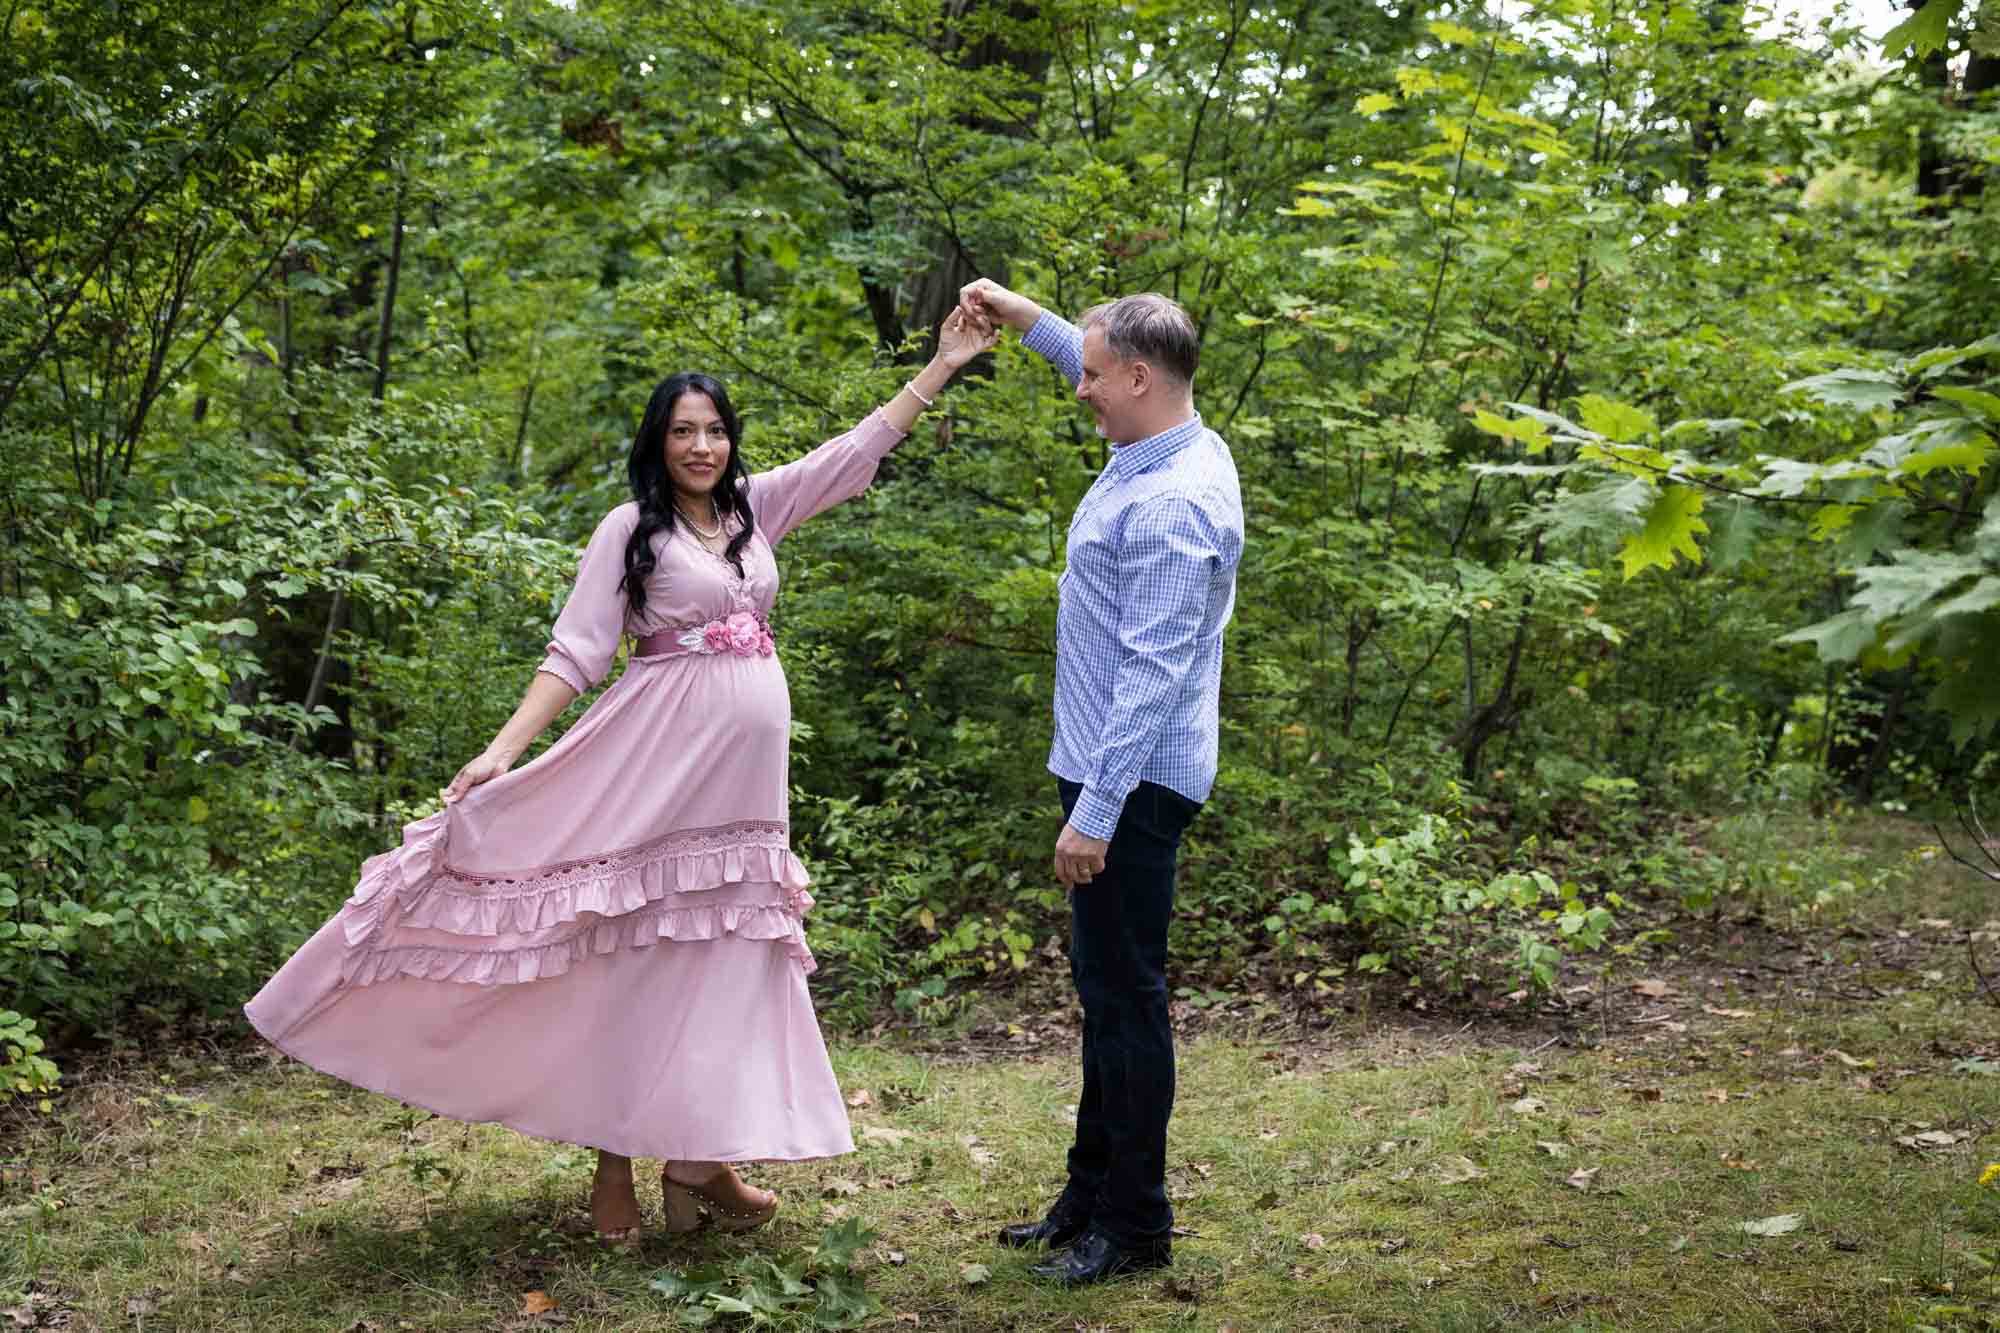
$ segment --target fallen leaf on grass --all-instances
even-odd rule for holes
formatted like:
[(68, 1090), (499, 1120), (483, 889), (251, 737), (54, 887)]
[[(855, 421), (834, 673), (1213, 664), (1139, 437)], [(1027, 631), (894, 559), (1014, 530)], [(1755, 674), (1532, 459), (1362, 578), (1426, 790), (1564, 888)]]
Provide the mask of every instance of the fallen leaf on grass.
[(1932, 1130), (1906, 1136), (1899, 1136), (1895, 1141), (1899, 1145), (1912, 1150), (1919, 1151), (1951, 1147), (1970, 1135), (1950, 1132)]
[(1509, 1110), (1516, 1114), (1533, 1114), (1542, 1112), (1547, 1109), (1547, 1105), (1542, 1099), (1530, 1096), (1519, 1099), (1510, 1104)]
[(1265, 1129), (1260, 1131), (1258, 1136), (1260, 1140), (1269, 1141), (1279, 1138), (1279, 1131), (1272, 1129)]
[(1730, 1094), (1727, 1089), (1716, 1088), (1704, 1091), (1703, 1095), (1704, 1101), (1721, 1104), (1729, 1102)]
[(158, 1304), (151, 1294), (129, 1297), (125, 1303), (125, 1314), (140, 1318), (157, 1312)]
[(995, 1164), (999, 1159), (996, 1153), (985, 1147), (977, 1135), (966, 1135), (961, 1137), (961, 1143), (967, 1150), (974, 1164), (983, 1167)]
[(1560, 1160), (1566, 1158), (1572, 1149), (1566, 1144), (1554, 1141), (1537, 1141), (1537, 1146), (1551, 1157)]
[(1804, 1220), (1801, 1214), (1780, 1214), (1739, 1224), (1737, 1229), (1751, 1236), (1770, 1237), (1788, 1234), (1798, 1229)]
[(1661, 1089), (1656, 1087), (1647, 1087), (1632, 1089), (1633, 1096), (1639, 1101), (1649, 1103), (1655, 1103), (1663, 1100), (1663, 1093)]
[(822, 1198), (836, 1198), (857, 1195), (862, 1192), (862, 1187), (858, 1182), (845, 1178), (835, 1178), (827, 1182), (822, 1189)]
[(1645, 979), (1632, 983), (1630, 988), (1634, 993), (1651, 998), (1663, 998), (1675, 992), (1673, 986), (1663, 979)]
[(1385, 1255), (1394, 1254), (1406, 1248), (1410, 1243), (1407, 1237), (1393, 1237), (1384, 1240), (1377, 1245), (1378, 1252)]
[(905, 1323), (915, 1326), (921, 1326), (922, 1321), (919, 1314), (912, 1312), (897, 1312), (894, 1316), (895, 1321), (899, 1323)]
[(1755, 1016), (1754, 1012), (1749, 1010), (1730, 1008), (1724, 1008), (1703, 1004), (1702, 1012), (1709, 1015), (1735, 1019), (1751, 1018)]
[(1580, 1168), (1569, 1175), (1564, 1182), (1569, 1187), (1588, 1193), (1594, 1188), (1594, 1179), (1602, 1167), (1592, 1167), (1590, 1168)]
[(1325, 1238), (1320, 1233), (1306, 1233), (1300, 1237), (1301, 1244), (1307, 1249), (1316, 1251), (1322, 1249), (1326, 1243)]
[(961, 1281), (966, 1285), (974, 1286), (986, 1283), (990, 1277), (990, 1270), (986, 1265), (974, 1262), (961, 1263), (960, 1272)]
[(523, 1294), (520, 1314), (527, 1316), (536, 1316), (556, 1310), (559, 1304), (544, 1291), (532, 1290)]
[(860, 1109), (870, 1106), (873, 1101), (872, 1093), (865, 1088), (856, 1090), (847, 1096), (846, 1103), (850, 1108)]
[(1873, 1059), (1858, 1059), (1838, 1049), (1830, 1048), (1825, 1053), (1836, 1059), (1848, 1068), (1865, 1069), (1873, 1069), (1876, 1063)]
[(1271, 1190), (1266, 1192), (1257, 1199), (1254, 1206), (1260, 1210), (1267, 1210), (1278, 1206), (1281, 1198), (1276, 1190)]
[(890, 1127), (869, 1125), (863, 1128), (861, 1134), (863, 1142), (896, 1146), (914, 1137), (914, 1132)]
[(1485, 1177), (1487, 1173), (1464, 1155), (1452, 1155), (1442, 1159), (1437, 1163), (1436, 1174), (1440, 1183), (1448, 1185), (1464, 1183)]

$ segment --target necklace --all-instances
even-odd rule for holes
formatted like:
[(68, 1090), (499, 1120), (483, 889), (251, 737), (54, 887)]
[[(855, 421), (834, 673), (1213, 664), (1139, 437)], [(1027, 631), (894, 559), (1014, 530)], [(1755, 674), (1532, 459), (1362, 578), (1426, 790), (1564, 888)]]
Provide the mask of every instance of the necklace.
[(698, 537), (706, 541), (714, 541), (722, 536), (722, 521), (714, 500), (711, 495), (711, 515), (714, 527), (706, 529), (676, 503), (676, 511)]

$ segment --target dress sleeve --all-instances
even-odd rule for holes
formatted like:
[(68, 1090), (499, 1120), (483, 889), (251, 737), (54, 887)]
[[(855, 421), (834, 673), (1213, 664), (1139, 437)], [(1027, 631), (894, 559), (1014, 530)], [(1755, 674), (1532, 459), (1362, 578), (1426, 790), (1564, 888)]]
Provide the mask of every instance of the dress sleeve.
[(750, 479), (750, 497), (757, 528), (772, 545), (804, 521), (863, 491), (874, 479), (880, 461), (905, 438), (877, 410), (847, 432), (824, 443), (797, 460), (757, 474)]
[(623, 631), (628, 601), (620, 587), (623, 578), (625, 547), (638, 522), (637, 505), (628, 503), (611, 511), (599, 524), (583, 552), (573, 590), (558, 617), (545, 659), (537, 670), (557, 676), (581, 694), (594, 687), (608, 673)]

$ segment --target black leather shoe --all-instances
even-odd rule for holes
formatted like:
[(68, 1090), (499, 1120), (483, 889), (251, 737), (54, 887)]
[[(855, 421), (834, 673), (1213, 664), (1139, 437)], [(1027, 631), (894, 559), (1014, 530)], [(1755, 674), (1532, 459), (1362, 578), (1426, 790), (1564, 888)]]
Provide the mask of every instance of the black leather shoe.
[(1089, 1221), (1089, 1214), (1073, 1202), (1070, 1194), (1064, 1193), (1041, 1221), (1012, 1224), (1002, 1228), (998, 1235), (999, 1244), (1015, 1248), (1028, 1248), (1044, 1244), (1055, 1250), (1067, 1247), (1086, 1231)]
[(1028, 1268), (1031, 1275), (1056, 1282), (1066, 1287), (1086, 1285), (1125, 1274), (1166, 1267), (1171, 1264), (1171, 1242), (1165, 1239), (1129, 1247), (1119, 1245), (1099, 1230), (1090, 1227), (1066, 1252)]

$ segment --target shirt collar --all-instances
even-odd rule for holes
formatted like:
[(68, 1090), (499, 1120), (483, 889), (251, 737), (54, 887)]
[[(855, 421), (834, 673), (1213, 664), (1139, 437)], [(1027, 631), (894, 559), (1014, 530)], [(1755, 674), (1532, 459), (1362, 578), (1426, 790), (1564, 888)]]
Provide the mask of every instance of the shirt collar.
[(1122, 478), (1139, 475), (1171, 457), (1199, 437), (1205, 428), (1198, 412), (1187, 420), (1164, 431), (1111, 449), (1107, 470)]

